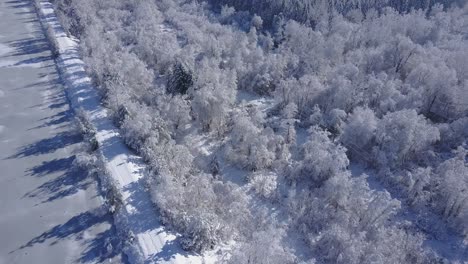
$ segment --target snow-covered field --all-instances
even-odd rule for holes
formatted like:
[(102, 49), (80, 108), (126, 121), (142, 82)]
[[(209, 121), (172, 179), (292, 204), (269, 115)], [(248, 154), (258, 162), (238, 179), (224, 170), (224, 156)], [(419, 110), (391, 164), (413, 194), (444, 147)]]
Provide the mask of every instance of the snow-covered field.
[(112, 217), (104, 207), (95, 178), (87, 176), (87, 172), (73, 166), (76, 152), (80, 151), (81, 136), (74, 128), (73, 115), (63, 90), (45, 37), (30, 1), (12, 1), (0, 0), (0, 199), (0, 264), (48, 263), (52, 264), (73, 263), (101, 263), (105, 262), (126, 263), (120, 251), (108, 251), (107, 247), (115, 243), (115, 230)]

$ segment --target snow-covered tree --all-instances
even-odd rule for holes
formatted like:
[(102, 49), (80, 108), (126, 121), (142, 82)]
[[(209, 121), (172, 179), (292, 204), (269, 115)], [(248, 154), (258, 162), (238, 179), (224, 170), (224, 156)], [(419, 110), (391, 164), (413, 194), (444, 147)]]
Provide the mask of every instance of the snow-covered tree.
[(403, 110), (385, 115), (379, 123), (376, 130), (376, 140), (377, 146), (374, 150), (378, 164), (382, 166), (398, 166), (403, 164), (412, 159), (417, 158), (419, 154), (426, 150), (434, 143), (440, 139), (440, 134), (438, 129), (430, 124), (423, 116), (417, 114), (416, 110)]
[(463, 147), (460, 147), (457, 152), (457, 156), (444, 162), (437, 168), (436, 173), (438, 177), (436, 180), (438, 184), (441, 200), (438, 200), (439, 208), (444, 217), (455, 222), (458, 227), (462, 229), (466, 235), (468, 232), (468, 187), (468, 167), (466, 162), (467, 152)]
[(236, 90), (236, 76), (235, 72), (222, 70), (210, 70), (213, 68), (201, 66), (200, 71), (197, 71), (197, 77), (194, 90), (192, 93), (193, 98), (192, 105), (192, 110), (195, 117), (206, 131), (216, 131), (221, 134), (225, 129), (226, 125), (228, 112), (230, 107), (234, 101)]
[(302, 146), (301, 157), (294, 169), (291, 176), (294, 181), (300, 181), (315, 187), (320, 186), (329, 178), (336, 174), (346, 170), (347, 166), (350, 164), (345, 152), (346, 150), (344, 147), (335, 145), (329, 138), (331, 134), (315, 126), (309, 129), (310, 134), (307, 142)]
[(370, 148), (374, 139), (378, 123), (379, 120), (371, 109), (367, 108), (357, 107), (348, 118), (347, 122), (344, 127), (340, 140), (357, 159), (369, 159)]
[(241, 112), (239, 115), (233, 119), (233, 128), (231, 132), (231, 139), (225, 147), (226, 149), (226, 156), (229, 161), (238, 166), (253, 171), (260, 170), (271, 166), (275, 158), (275, 150), (270, 148), (275, 146), (271, 146), (269, 142), (276, 139), (266, 130), (265, 130), (253, 123), (251, 117)]

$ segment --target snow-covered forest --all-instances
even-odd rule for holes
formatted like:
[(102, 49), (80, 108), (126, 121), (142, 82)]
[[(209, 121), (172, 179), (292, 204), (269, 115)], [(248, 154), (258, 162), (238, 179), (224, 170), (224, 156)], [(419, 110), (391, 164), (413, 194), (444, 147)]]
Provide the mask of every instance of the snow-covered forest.
[(184, 249), (199, 253), (212, 249), (222, 251), (220, 263), (462, 263), (468, 260), (468, 5), (464, 0), (107, 0), (55, 0), (55, 5), (65, 29), (81, 41), (81, 51), (89, 72), (129, 146), (145, 159), (152, 169), (151, 177), (146, 179), (155, 205), (161, 213), (163, 222), (183, 236), (181, 242)]

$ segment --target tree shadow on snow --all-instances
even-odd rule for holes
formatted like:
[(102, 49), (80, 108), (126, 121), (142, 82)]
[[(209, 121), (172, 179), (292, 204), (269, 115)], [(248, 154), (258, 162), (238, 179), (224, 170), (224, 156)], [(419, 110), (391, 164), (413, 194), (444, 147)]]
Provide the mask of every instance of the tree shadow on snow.
[(31, 64), (35, 64), (45, 62), (51, 62), (52, 58), (52, 57), (48, 55), (46, 56), (38, 56), (36, 57), (23, 60), (20, 61), (14, 64), (14, 66), (22, 66)]
[(67, 131), (65, 132), (58, 133), (49, 138), (43, 139), (38, 141), (34, 143), (23, 147), (15, 154), (5, 159), (13, 159), (26, 157), (31, 156), (36, 156), (44, 154), (52, 153), (59, 149), (64, 148), (71, 145), (79, 143), (83, 139), (80, 133), (72, 131)]
[(89, 211), (81, 213), (71, 218), (66, 222), (62, 224), (57, 225), (45, 232), (40, 235), (35, 237), (25, 244), (18, 249), (22, 249), (33, 246), (36, 244), (40, 244), (44, 243), (48, 241), (52, 245), (57, 244), (60, 240), (75, 236), (78, 240), (83, 238), (79, 235), (86, 230), (97, 224), (102, 223), (109, 220), (109, 216), (105, 214), (105, 209), (100, 209), (102, 210)]
[(4, 2), (9, 5), (10, 5), (11, 8), (30, 8), (32, 7), (32, 3), (29, 1), (13, 0), (12, 0)]
[[(42, 164), (34, 167), (28, 170), (29, 175), (32, 176), (40, 177), (52, 174), (54, 173), (61, 172), (65, 174), (72, 171), (77, 171), (76, 173), (72, 173), (77, 175), (78, 169), (74, 169), (73, 164), (74, 159), (75, 161), (75, 157), (74, 155), (69, 157), (56, 159), (43, 162)], [(74, 176), (76, 175), (70, 175), (70, 177)]]
[[(73, 111), (69, 109), (66, 109), (66, 110), (56, 113), (54, 116), (48, 117), (41, 119), (41, 121), (45, 121), (44, 123), (35, 127), (29, 129), (27, 130), (32, 130), (41, 128), (63, 124), (71, 125), (70, 123), (73, 119)], [(66, 103), (62, 104), (66, 106)], [(55, 104), (56, 107), (59, 104)]]
[[(81, 263), (102, 263), (121, 254), (119, 242), (118, 238), (116, 236), (116, 231), (112, 225), (112, 217), (108, 211), (103, 207), (81, 213), (71, 218), (64, 223), (55, 226), (40, 235), (37, 236), (15, 250), (10, 252), (10, 254), (39, 244), (47, 243), (50, 245), (54, 245), (59, 243), (63, 240), (71, 240), (82, 241), (82, 243), (86, 245), (86, 249), (75, 262)], [(86, 231), (99, 225), (105, 223), (109, 224), (109, 228), (90, 239), (84, 236)]]
[[(49, 95), (46, 101), (26, 108), (30, 109), (34, 109), (36, 108), (42, 110), (49, 108), (50, 109), (60, 109), (64, 110), (63, 114), (70, 118), (62, 121), (71, 121), (73, 115), (72, 111), (66, 112), (69, 107), (67, 99), (65, 93), (61, 88), (57, 88), (58, 82), (57, 80), (52, 80), (50, 81), (46, 81), (33, 84), (22, 87), (21, 89), (25, 89), (37, 86), (46, 85), (50, 85), (50, 88), (47, 90), (55, 91), (54, 94)], [(56, 118), (57, 116), (53, 117), (48, 117), (40, 120), (52, 119), (50, 118)]]
[(41, 185), (35, 189), (25, 194), (22, 198), (36, 198), (43, 199), (41, 203), (51, 202), (63, 198), (70, 196), (81, 190), (86, 190), (94, 181), (93, 177), (89, 177), (86, 171), (73, 165), (73, 162), (76, 156), (72, 156), (65, 158), (57, 159), (45, 162), (28, 170), (31, 176), (42, 177), (48, 175), (60, 174), (59, 175)]
[(26, 38), (14, 41), (7, 43), (9, 46), (15, 48), (15, 53), (11, 54), (4, 57), (15, 56), (34, 55), (43, 53), (50, 52), (50, 48), (48, 43), (45, 37), (32, 37), (30, 38)]
[[(86, 249), (81, 256), (76, 262), (83, 263), (90, 263), (88, 262), (97, 263), (103, 263), (107, 260), (115, 257), (120, 254), (121, 254), (120, 249), (121, 245), (119, 239), (116, 235), (116, 231), (113, 226), (105, 231), (98, 234), (96, 236), (93, 240), (88, 241)], [(121, 261), (124, 263), (127, 263), (126, 259)]]
[[(50, 45), (43, 32), (42, 29), (38, 29), (38, 30), (34, 32), (34, 37), (29, 37), (13, 41), (7, 43), (8, 46), (14, 48), (14, 52), (10, 54), (3, 56), (4, 58), (11, 57), (25, 56), (29, 58), (27, 58), (18, 62), (13, 65), (16, 66), (22, 66), (30, 64), (35, 64), (40, 63), (45, 64), (45, 67), (50, 67), (54, 65), (54, 61), (50, 49)], [(26, 23), (35, 23), (38, 21), (27, 21)]]

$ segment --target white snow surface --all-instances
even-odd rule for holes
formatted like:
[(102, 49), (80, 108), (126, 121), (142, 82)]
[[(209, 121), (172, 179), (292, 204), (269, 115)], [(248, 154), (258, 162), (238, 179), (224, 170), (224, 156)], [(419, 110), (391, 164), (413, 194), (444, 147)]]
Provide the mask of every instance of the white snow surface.
[(128, 149), (120, 135), (118, 129), (114, 126), (106, 109), (101, 105), (99, 95), (85, 71), (85, 63), (80, 59), (79, 50), (79, 44), (77, 40), (66, 35), (54, 12), (53, 5), (46, 1), (41, 1), (39, 13), (43, 25), (52, 27), (57, 41), (60, 54), (56, 61), (63, 81), (65, 85), (66, 93), (71, 105), (75, 109), (82, 109), (89, 117), (89, 121), (95, 128), (97, 132), (96, 137), (99, 143), (101, 155), (109, 176), (113, 179), (123, 198), (123, 207), (115, 217), (116, 226), (120, 233), (129, 234), (134, 237), (133, 242), (125, 241), (132, 244), (124, 249), (131, 263), (215, 263), (215, 256), (209, 256), (203, 257), (186, 252), (182, 250), (176, 240), (177, 235), (168, 231), (165, 227), (160, 224), (158, 214), (145, 187), (144, 177), (147, 172), (143, 160)]

